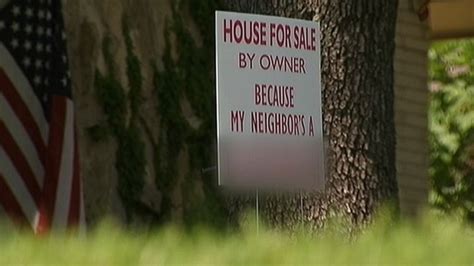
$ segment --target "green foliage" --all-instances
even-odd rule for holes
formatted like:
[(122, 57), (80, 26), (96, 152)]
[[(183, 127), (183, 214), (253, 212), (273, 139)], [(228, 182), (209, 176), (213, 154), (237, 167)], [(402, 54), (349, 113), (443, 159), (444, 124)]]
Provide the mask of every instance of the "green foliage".
[(118, 187), (119, 193), (124, 201), (125, 204), (129, 204), (139, 200), (144, 184), (146, 161), (144, 150), (145, 150), (145, 145), (138, 129), (135, 125), (133, 125), (126, 129), (123, 135), (119, 137), (119, 146), (117, 152), (116, 168), (119, 174)]
[(142, 100), (141, 96), (143, 79), (138, 58), (133, 51), (133, 44), (127, 23), (125, 18), (123, 21), (123, 32), (127, 51), (126, 60), (126, 68), (129, 85), (128, 96), (116, 76), (116, 63), (113, 59), (112, 46), (112, 39), (109, 37), (104, 38), (103, 45), (103, 54), (107, 72), (105, 75), (96, 70), (95, 86), (97, 99), (103, 110), (107, 121), (106, 125), (99, 124), (89, 128), (88, 132), (91, 138), (96, 141), (101, 141), (111, 133), (116, 139), (118, 143), (115, 166), (118, 174), (118, 191), (127, 212), (129, 218), (136, 202), (139, 201), (144, 184), (145, 170), (146, 165), (145, 146), (143, 139), (137, 124), (139, 112), (139, 107)]
[(104, 77), (99, 71), (96, 71), (95, 80), (96, 97), (99, 103), (102, 107), (107, 119), (107, 121), (114, 134), (119, 134), (125, 122), (127, 111), (126, 95), (122, 86), (116, 77), (116, 73), (115, 64), (111, 50), (112, 50), (112, 39), (108, 36), (104, 38), (102, 50), (106, 67), (107, 67), (107, 73)]
[[(200, 170), (213, 164), (212, 155), (215, 127), (213, 64), (214, 60), (213, 37), (208, 33), (214, 30), (214, 11), (219, 6), (218, 0), (208, 1), (185, 0), (172, 3), (173, 16), (166, 21), (164, 40), (165, 46), (161, 70), (152, 62), (154, 73), (153, 84), (158, 101), (157, 114), (160, 119), (160, 129), (157, 143), (154, 147), (154, 162), (157, 188), (162, 193), (161, 218), (163, 222), (169, 220), (173, 207), (172, 195), (175, 190), (179, 176), (178, 166), (180, 152), (189, 152), (189, 170), (183, 174), (185, 179), (180, 186), (184, 204), (184, 220), (211, 224), (222, 223), (224, 219), (222, 201), (217, 193), (214, 175), (201, 175)], [(129, 213), (133, 208), (133, 204), (138, 198), (144, 184), (146, 158), (144, 152), (144, 143), (137, 127), (140, 120), (139, 111), (142, 101), (142, 77), (140, 61), (134, 53), (134, 46), (126, 16), (122, 21), (122, 27), (126, 50), (126, 71), (129, 89), (123, 88), (117, 77), (116, 63), (113, 59), (112, 38), (106, 37), (103, 42), (103, 54), (107, 71), (105, 75), (97, 71), (95, 81), (97, 98), (106, 116), (106, 125), (96, 125), (88, 129), (90, 137), (96, 141), (104, 140), (109, 134), (114, 136), (118, 142), (116, 167), (119, 177), (118, 191)], [(198, 44), (189, 31), (188, 22), (180, 15), (184, 10), (188, 10), (197, 27), (203, 42)], [(184, 117), (182, 110), (183, 101), (187, 101), (191, 106), (193, 112), (199, 121), (198, 128), (193, 128)], [(201, 180), (202, 187), (196, 183)]]
[(126, 98), (124, 90), (121, 85), (120, 82), (111, 76), (104, 77), (99, 71), (97, 71), (95, 81), (96, 95), (100, 105), (101, 105), (106, 116), (108, 124), (109, 124), (115, 134), (120, 134), (123, 129), (123, 125), (125, 124), (125, 118), (127, 113), (127, 109)]
[(122, 22), (123, 35), (125, 40), (126, 48), (126, 67), (127, 75), (130, 89), (129, 93), (130, 107), (132, 115), (134, 118), (137, 116), (138, 110), (140, 105), (143, 100), (141, 95), (142, 91), (142, 82), (143, 78), (142, 76), (140, 62), (137, 56), (134, 54), (133, 49), (134, 49), (133, 42), (130, 35), (130, 30), (125, 16)]
[(108, 74), (112, 80), (113, 79), (116, 78), (116, 63), (113, 59), (112, 44), (112, 37), (107, 35), (104, 39), (102, 45), (102, 50), (103, 56)]
[(450, 212), (459, 214), (465, 218), (474, 221), (474, 40), (464, 40), (435, 43), (429, 52), (430, 63), (430, 75), (433, 91), (431, 95), (430, 116), (429, 128), (430, 132), (431, 156), (430, 172), (432, 184), (432, 192), (430, 198), (431, 203), (438, 208)]
[(303, 230), (291, 236), (286, 232), (265, 230), (261, 225), (259, 232), (252, 223), (244, 228), (242, 232), (218, 232), (205, 229), (184, 230), (176, 227), (165, 228), (159, 231), (142, 233), (136, 232), (125, 232), (110, 224), (104, 224), (85, 238), (69, 237), (62, 235), (54, 235), (46, 237), (35, 237), (30, 234), (19, 234), (11, 230), (0, 230), (1, 265), (16, 265), (20, 264), (33, 265), (471, 265), (474, 260), (472, 249), (474, 245), (474, 232), (456, 222), (430, 218), (415, 224), (377, 223), (355, 237), (350, 241), (336, 228), (329, 227), (315, 235)]
[[(213, 138), (215, 130), (215, 99), (214, 90), (215, 86), (213, 78), (214, 47), (212, 33), (214, 29), (214, 12), (218, 5), (218, 1), (204, 1), (187, 0), (172, 3), (173, 18), (167, 21), (165, 29), (165, 50), (162, 58), (163, 68), (159, 70), (155, 67), (154, 84), (159, 103), (157, 112), (160, 117), (160, 134), (159, 143), (156, 148), (156, 184), (163, 194), (162, 210), (165, 216), (169, 216), (171, 200), (171, 193), (175, 187), (178, 174), (178, 157), (183, 148), (189, 152), (189, 158), (190, 172), (185, 174), (185, 181), (181, 184), (184, 206), (184, 221), (191, 221), (199, 223), (216, 224), (223, 223), (224, 218), (222, 202), (216, 189), (215, 175), (207, 175), (201, 176), (200, 170), (213, 164), (212, 155)], [(181, 14), (185, 10), (189, 10), (202, 38), (203, 43), (198, 44), (189, 31)], [(193, 128), (182, 114), (181, 105), (183, 100), (187, 100), (191, 106), (194, 113), (200, 122), (198, 128)], [(203, 193), (198, 193), (197, 180), (201, 180), (203, 184)]]
[(95, 142), (97, 142), (105, 140), (110, 134), (110, 130), (106, 125), (102, 124), (97, 124), (86, 129), (88, 136)]
[(181, 96), (181, 81), (175, 68), (171, 55), (170, 34), (168, 28), (165, 31), (165, 52), (163, 58), (164, 69), (160, 72), (154, 65), (154, 84), (159, 103), (157, 112), (160, 117), (160, 135), (158, 147), (155, 148), (156, 156), (155, 168), (157, 177), (156, 182), (158, 189), (163, 192), (162, 208), (163, 216), (166, 221), (169, 218), (171, 210), (171, 195), (175, 182), (178, 177), (178, 159), (179, 153), (183, 147), (183, 142), (188, 129), (186, 122), (181, 112), (180, 102)]

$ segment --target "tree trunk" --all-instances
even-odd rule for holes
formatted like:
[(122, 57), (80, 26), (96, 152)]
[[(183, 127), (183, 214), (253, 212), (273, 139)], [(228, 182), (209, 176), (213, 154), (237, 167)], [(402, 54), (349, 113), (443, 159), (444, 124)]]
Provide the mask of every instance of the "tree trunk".
[(328, 181), (325, 193), (287, 196), (271, 196), (261, 199), (261, 212), (269, 223), (292, 228), (303, 221), (314, 227), (321, 227), (325, 220), (334, 213), (341, 214), (349, 218), (352, 223), (359, 224), (368, 222), (380, 204), (392, 201), (397, 203), (398, 193), (395, 166), (395, 136), (393, 103), (394, 99), (393, 84), (393, 59), (395, 44), (395, 31), (397, 4), (396, 0), (381, 1), (377, 0), (279, 0), (226, 0), (229, 10), (316, 20), (321, 21), (322, 41), (322, 91), (324, 131), (328, 145), (326, 156), (328, 157), (327, 174)]

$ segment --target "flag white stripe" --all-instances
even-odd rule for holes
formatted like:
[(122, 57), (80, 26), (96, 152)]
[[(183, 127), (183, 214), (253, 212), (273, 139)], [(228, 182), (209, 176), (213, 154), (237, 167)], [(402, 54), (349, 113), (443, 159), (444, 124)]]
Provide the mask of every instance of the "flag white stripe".
[(4, 45), (0, 41), (0, 66), (7, 75), (15, 87), (18, 93), (26, 105), (29, 109), (35, 121), (39, 128), (40, 132), (42, 138), (44, 143), (47, 143), (48, 129), (48, 124), (46, 119), (44, 116), (42, 107), (40, 102), (34, 92), (29, 82), (19, 67), (14, 59)]
[(40, 187), (44, 186), (43, 185), (44, 175), (44, 168), (39, 156), (39, 154), (23, 125), (14, 112), (11, 108), (10, 104), (6, 100), (4, 96), (0, 94), (0, 106), (2, 106), (2, 118), (6, 127), (14, 139), (16, 144), (18, 145), (23, 155), (26, 159), (35, 176), (37, 182)]
[(17, 200), (29, 222), (35, 228), (38, 221), (38, 209), (31, 195), (27, 189), (22, 179), (4, 150), (5, 149), (0, 149), (0, 172), (4, 178), (5, 181), (8, 186)]
[(64, 128), (64, 135), (61, 158), (60, 170), (58, 179), (56, 197), (53, 218), (52, 228), (61, 230), (66, 229), (68, 220), (70, 202), (74, 172), (74, 152), (75, 154), (74, 145), (74, 113), (73, 102), (70, 100), (66, 100), (66, 110)]

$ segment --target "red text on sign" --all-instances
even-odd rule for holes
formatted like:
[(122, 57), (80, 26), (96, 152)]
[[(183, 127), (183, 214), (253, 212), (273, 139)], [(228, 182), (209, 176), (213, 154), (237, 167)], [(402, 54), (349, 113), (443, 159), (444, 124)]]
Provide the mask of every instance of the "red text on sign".
[(292, 86), (275, 85), (259, 84), (255, 84), (254, 89), (254, 94), (255, 104), (257, 105), (277, 107), (281, 107), (294, 108), (294, 87)]

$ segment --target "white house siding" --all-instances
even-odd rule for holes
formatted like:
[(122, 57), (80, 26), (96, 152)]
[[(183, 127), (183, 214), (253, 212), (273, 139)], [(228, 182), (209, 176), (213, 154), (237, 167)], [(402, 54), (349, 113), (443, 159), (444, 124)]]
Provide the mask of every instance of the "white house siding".
[(427, 109), (428, 105), (427, 72), (428, 68), (427, 53), (430, 44), (427, 24), (419, 20), (412, 0), (399, 0), (399, 6), (396, 35), (395, 68), (395, 118), (397, 146), (396, 151), (397, 157), (396, 162), (401, 212), (405, 215), (415, 215), (426, 206), (428, 195), (428, 148)]

